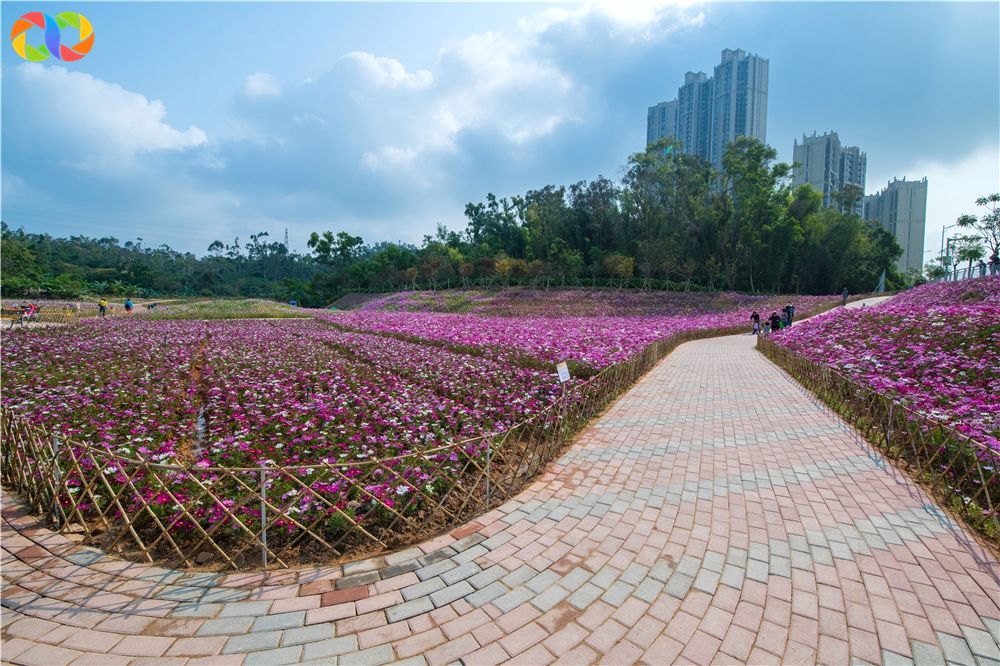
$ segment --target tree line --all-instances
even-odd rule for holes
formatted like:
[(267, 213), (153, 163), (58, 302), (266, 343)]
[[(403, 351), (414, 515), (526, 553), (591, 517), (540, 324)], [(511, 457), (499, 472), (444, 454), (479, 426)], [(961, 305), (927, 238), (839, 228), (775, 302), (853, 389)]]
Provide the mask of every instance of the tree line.
[(861, 192), (851, 186), (838, 194), (838, 207), (823, 208), (821, 194), (809, 186), (791, 187), (791, 165), (776, 162), (776, 151), (749, 137), (740, 137), (728, 148), (720, 171), (699, 157), (683, 154), (677, 141), (666, 138), (631, 156), (617, 181), (602, 177), (565, 186), (547, 185), (507, 199), (488, 194), (485, 201), (468, 203), (465, 209), (466, 229), (457, 232), (441, 225), (419, 245), (386, 242), (374, 244), (343, 231), (313, 232), (308, 242), (309, 254), (295, 253), (263, 232), (249, 236), (249, 242), (212, 242), (204, 256), (112, 238), (59, 238), (2, 227), (2, 288), (4, 297), (39, 296), (75, 298), (96, 294), (151, 297), (166, 295), (248, 296), (292, 300), (320, 307), (353, 290), (386, 290), (446, 282), (451, 284), (534, 279), (640, 279), (668, 282), (680, 288), (814, 294), (871, 291), (885, 270), (888, 289), (903, 287), (913, 276), (901, 276), (894, 266), (902, 251), (892, 236), (879, 225), (851, 213)]

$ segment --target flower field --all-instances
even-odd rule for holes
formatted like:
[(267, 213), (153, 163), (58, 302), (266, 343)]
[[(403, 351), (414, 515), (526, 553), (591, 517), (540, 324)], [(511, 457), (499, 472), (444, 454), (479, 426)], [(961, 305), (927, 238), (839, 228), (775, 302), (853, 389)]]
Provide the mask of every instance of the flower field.
[[(679, 314), (646, 316), (489, 316), (427, 312), (395, 312), (366, 308), (355, 311), (316, 314), (316, 316), (351, 329), (421, 338), (486, 350), (514, 349), (549, 364), (566, 360), (598, 370), (626, 360), (653, 342), (684, 331), (748, 327), (750, 310), (755, 307), (763, 316), (784, 306), (786, 299), (772, 297), (752, 299), (757, 302), (743, 306), (731, 306), (721, 311), (710, 311), (714, 307), (720, 307), (720, 300), (696, 294), (698, 301), (689, 302)], [(826, 296), (796, 296), (794, 300), (798, 317), (835, 305), (840, 299)], [(582, 292), (561, 292), (571, 294), (576, 301), (587, 301)], [(695, 302), (702, 302), (708, 312), (696, 312)], [(725, 304), (733, 295), (722, 295), (721, 300)], [(668, 294), (683, 297), (687, 294)]]
[[(584, 384), (594, 373), (634, 358), (650, 344), (683, 332), (735, 327), (749, 329), (747, 308), (668, 316), (520, 317), (370, 310), (342, 312), (295, 309), (263, 301), (209, 301), (165, 305), (153, 311), (139, 310), (130, 317), (88, 318), (76, 326), (3, 331), (3, 411), (62, 441), (64, 505), (92, 515), (137, 520), (134, 535), (172, 534), (170, 541), (212, 530), (218, 553), (247, 547), (262, 527), (261, 508), (264, 494), (273, 502), (271, 543), (296, 545), (305, 533), (340, 552), (397, 539), (400, 524), (411, 530), (452, 501), (452, 490), (462, 486), (459, 511), (480, 494), (479, 473), (491, 459), (484, 434), (505, 433), (534, 415), (544, 415), (524, 438), (514, 436), (493, 462), (513, 485), (541, 440), (555, 442), (567, 432), (559, 418), (570, 408), (577, 424), (628, 384), (613, 379)], [(554, 362), (574, 361), (574, 378), (564, 387), (556, 381)], [(799, 311), (832, 305), (834, 298), (796, 298)], [(633, 369), (613, 376), (636, 378)], [(36, 450), (40, 463), (52, 455)]]
[(978, 441), (1000, 451), (1000, 277), (985, 277), (977, 279), (928, 285), (915, 288), (875, 307), (859, 309), (839, 309), (773, 335), (772, 340), (816, 362), (837, 368), (864, 385), (896, 397), (931, 418), (941, 421)]
[[(598, 290), (564, 289), (545, 290), (513, 287), (494, 291), (472, 290), (416, 291), (395, 293), (363, 304), (359, 309), (369, 311), (427, 312), (456, 313), (509, 317), (576, 317), (693, 316), (713, 313), (738, 312), (748, 308), (779, 309), (787, 302), (787, 298), (726, 292), (645, 292), (633, 290)], [(817, 304), (836, 303), (836, 298), (792, 296), (800, 310), (814, 309)]]

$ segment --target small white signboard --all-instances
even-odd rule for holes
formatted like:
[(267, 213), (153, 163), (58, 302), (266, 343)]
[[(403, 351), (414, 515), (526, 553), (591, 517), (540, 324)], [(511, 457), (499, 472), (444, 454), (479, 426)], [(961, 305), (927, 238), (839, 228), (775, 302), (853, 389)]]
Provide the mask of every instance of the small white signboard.
[(560, 383), (564, 383), (570, 380), (570, 373), (566, 362), (561, 362), (556, 365), (558, 378)]

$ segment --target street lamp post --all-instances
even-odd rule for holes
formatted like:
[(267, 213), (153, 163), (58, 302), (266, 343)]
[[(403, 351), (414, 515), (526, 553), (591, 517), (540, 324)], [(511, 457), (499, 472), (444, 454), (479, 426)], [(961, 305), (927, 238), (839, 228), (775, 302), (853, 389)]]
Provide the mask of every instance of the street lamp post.
[[(947, 256), (945, 253), (946, 248), (945, 237), (945, 233), (948, 229), (953, 228), (959, 226), (956, 222), (955, 224), (949, 225), (944, 226), (942, 230), (941, 248), (940, 255), (942, 261), (947, 261)], [(949, 246), (950, 244), (950, 238), (949, 240)]]

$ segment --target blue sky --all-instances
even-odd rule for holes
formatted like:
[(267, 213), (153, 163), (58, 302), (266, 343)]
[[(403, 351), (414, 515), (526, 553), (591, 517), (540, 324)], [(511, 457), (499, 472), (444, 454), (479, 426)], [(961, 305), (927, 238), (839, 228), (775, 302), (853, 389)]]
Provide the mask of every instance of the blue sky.
[(25, 63), (5, 43), (2, 61), (2, 217), (10, 226), (58, 235), (116, 236), (203, 254), (209, 243), (267, 230), (276, 239), (288, 228), (293, 249), (304, 250), (309, 231), (346, 230), (372, 241), (418, 241), (439, 222), (460, 229), (466, 202), (547, 185), (618, 175), (629, 154), (644, 148), (646, 107), (673, 97), (687, 70), (711, 72), (723, 48), (742, 48), (771, 60), (767, 141), (789, 162), (793, 140), (813, 131), (837, 130), (843, 142), (867, 151), (869, 194), (894, 177), (929, 178), (927, 250), (939, 247), (941, 226), (974, 209), (974, 197), (1000, 189), (1000, 37), (1000, 5), (949, 3), (543, 4), (141, 3), (3, 2), (2, 17), (5, 27), (26, 11), (80, 11), (95, 27), (95, 47), (77, 63)]

